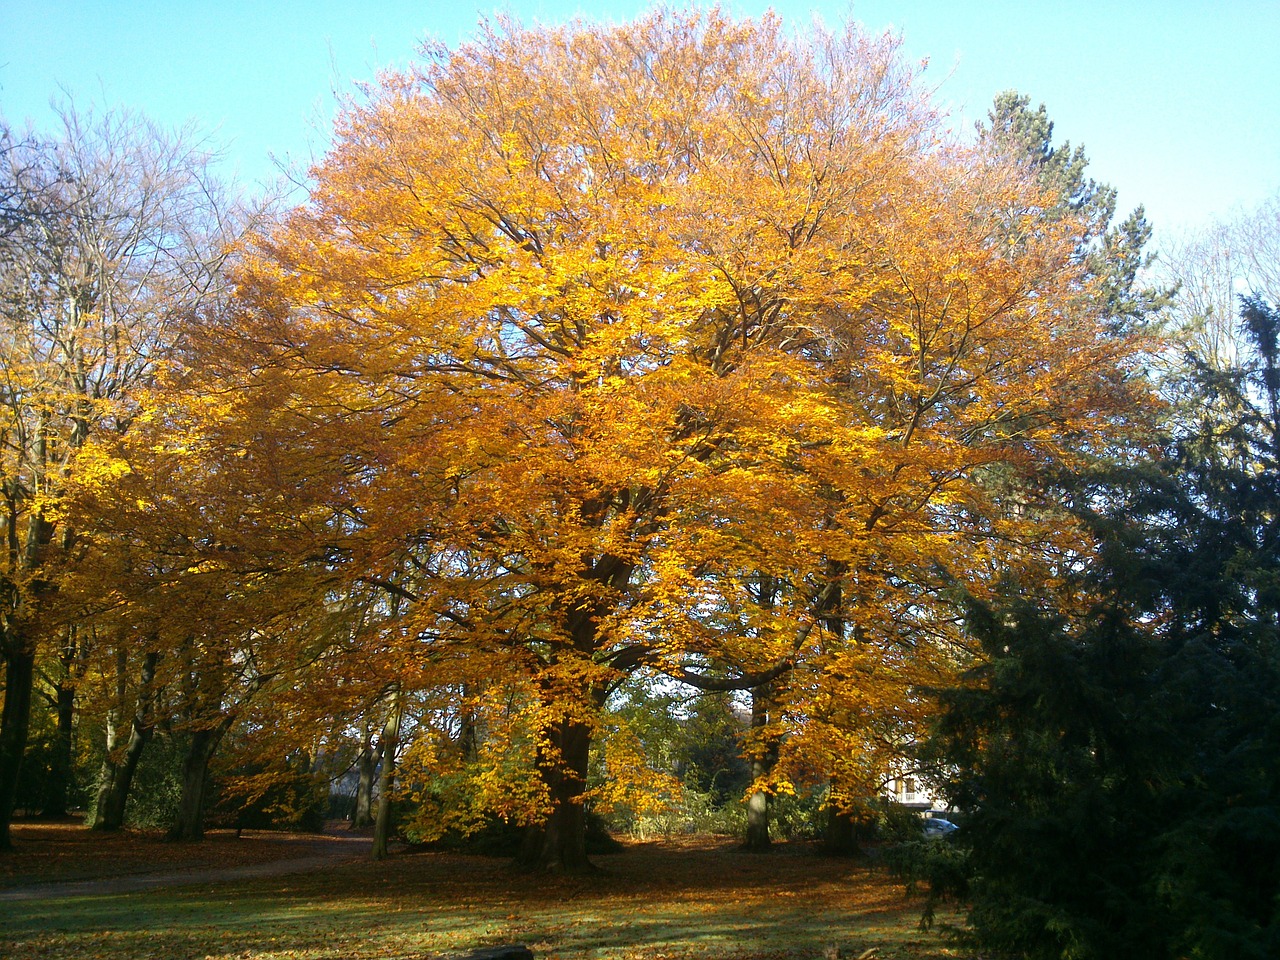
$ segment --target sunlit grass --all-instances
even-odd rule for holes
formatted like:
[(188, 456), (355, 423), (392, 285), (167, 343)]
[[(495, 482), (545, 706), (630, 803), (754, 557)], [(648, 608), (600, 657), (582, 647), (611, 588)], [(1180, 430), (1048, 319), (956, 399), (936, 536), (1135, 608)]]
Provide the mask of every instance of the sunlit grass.
[(919, 909), (888, 876), (873, 867), (784, 851), (764, 856), (744, 854), (726, 846), (678, 849), (646, 844), (600, 861), (606, 870), (596, 877), (551, 879), (513, 873), (502, 861), (449, 854), (407, 854), (382, 863), (357, 863), (311, 874), (114, 895), (0, 904), (0, 955), (11, 959), (184, 957), (235, 960), (425, 957), (500, 943), (525, 942), (539, 957), (565, 960), (695, 958), (718, 960), (821, 957), (825, 945), (838, 944), (846, 957), (875, 946), (878, 958), (928, 960), (953, 956), (936, 937), (918, 930)]

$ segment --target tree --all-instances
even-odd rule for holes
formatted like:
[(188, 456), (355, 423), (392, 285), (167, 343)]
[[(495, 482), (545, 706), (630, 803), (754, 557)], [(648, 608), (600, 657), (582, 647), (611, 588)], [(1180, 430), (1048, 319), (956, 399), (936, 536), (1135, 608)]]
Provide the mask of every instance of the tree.
[(997, 95), (986, 124), (979, 126), (979, 137), (1029, 172), (1056, 201), (1050, 216), (1076, 215), (1076, 257), (1095, 280), (1094, 289), (1110, 325), (1119, 331), (1147, 326), (1159, 312), (1173, 303), (1174, 286), (1150, 287), (1141, 285), (1157, 257), (1146, 251), (1153, 232), (1140, 206), (1116, 224), (1116, 190), (1085, 176), (1088, 162), (1083, 146), (1072, 147), (1069, 141), (1053, 145), (1053, 128), (1044, 103), (1032, 112), (1029, 97), (1010, 90)]
[[(0, 849), (6, 847), (38, 668), (45, 663), (63, 727), (71, 721), (70, 697), (88, 633), (52, 616), (60, 566), (78, 531), (58, 519), (59, 502), (80, 450), (93, 432), (124, 430), (132, 416), (131, 393), (146, 381), (168, 343), (175, 319), (215, 292), (234, 208), (209, 173), (210, 154), (186, 132), (168, 135), (140, 118), (118, 111), (95, 115), (67, 105), (60, 110), (61, 131), (48, 139), (32, 133), (19, 142), (6, 127), (0, 145), (0, 196), (6, 198), (0, 253), (0, 484), (4, 500), (5, 559), (0, 574), (0, 642), (6, 662), (5, 702), (0, 732)], [(70, 748), (70, 731), (58, 739), (64, 752)], [(65, 773), (69, 757), (57, 761)]]
[[(1261, 205), (1163, 243), (1161, 270), (1169, 283), (1176, 283), (1180, 292), (1169, 324), (1176, 340), (1203, 360), (1223, 370), (1237, 366), (1238, 296), (1243, 293), (1253, 293), (1273, 303), (1280, 301), (1280, 195), (1273, 196)], [(1175, 366), (1182, 356), (1172, 358)]]
[[(543, 870), (587, 869), (583, 832), (589, 754), (609, 691), (636, 669), (716, 690), (755, 688), (806, 662), (819, 647), (839, 594), (842, 616), (862, 629), (858, 660), (936, 658), (937, 648), (881, 632), (882, 612), (945, 566), (958, 576), (1012, 539), (1069, 534), (997, 518), (981, 528), (968, 519), (993, 512), (978, 474), (998, 463), (1019, 474), (1064, 456), (1132, 400), (1122, 365), (1134, 345), (1106, 325), (1095, 278), (1074, 255), (1081, 227), (1071, 211), (1048, 217), (1042, 188), (987, 148), (951, 144), (886, 39), (869, 40), (853, 29), (788, 39), (776, 18), (735, 23), (718, 13), (657, 13), (620, 28), (490, 29), (456, 51), (431, 46), (415, 71), (390, 77), (339, 119), (333, 150), (315, 170), (311, 199), (251, 245), (231, 315), (199, 333), (197, 370), (208, 395), (242, 397), (218, 415), (244, 417), (245, 459), (292, 444), (289, 495), (331, 508), (295, 559), (399, 598), (401, 615), (371, 631), (440, 683), (464, 661), (517, 690), (533, 732), (530, 792), (539, 815), (525, 857)], [(785, 585), (768, 607), (751, 601), (750, 586), (764, 576)], [(273, 439), (263, 433), (285, 415), (304, 425)]]
[[(170, 838), (195, 841), (202, 837), (210, 763), (221, 742), (250, 709), (254, 698), (286, 690), (319, 661), (348, 627), (350, 611), (327, 608), (328, 590), (339, 585), (321, 555), (313, 563), (297, 562), (303, 548), (315, 548), (310, 523), (326, 524), (334, 511), (282, 493), (281, 484), (303, 483), (293, 471), (304, 471), (312, 484), (319, 478), (302, 459), (289, 466), (280, 462), (276, 445), (294, 422), (285, 406), (276, 410), (273, 423), (225, 416), (224, 397), (188, 389), (179, 345), (150, 388), (135, 395), (135, 419), (129, 431), (97, 437), (79, 453), (77, 475), (69, 480), (64, 515), (81, 526), (76, 557), (64, 576), (61, 593), (67, 602), (90, 611), (101, 632), (121, 639), (114, 652), (119, 668), (99, 655), (93, 665), (110, 679), (126, 677), (134, 660), (142, 661), (141, 683), (132, 691), (121, 679), (108, 709), (146, 715), (142, 733), (162, 720), (186, 750), (181, 799)], [(129, 779), (117, 777), (107, 756), (112, 782), (102, 803), (122, 811)], [(314, 747), (309, 729), (303, 729), (283, 753)], [(103, 817), (103, 828), (119, 826), (118, 819)]]
[(130, 660), (128, 647), (123, 643), (117, 643), (114, 650), (116, 658), (113, 695), (108, 701), (105, 720), (105, 752), (92, 808), (87, 817), (87, 825), (94, 830), (115, 831), (124, 825), (126, 806), (136, 771), (144, 750), (154, 734), (159, 712), (155, 675), (160, 652), (153, 647), (142, 652), (137, 689), (131, 692), (129, 685)]
[[(847, 816), (880, 794), (884, 784), (900, 767), (934, 705), (918, 691), (935, 686), (970, 653), (952, 629), (956, 612), (937, 597), (950, 571), (937, 572), (951, 560), (934, 555), (926, 565), (899, 558), (875, 571), (867, 562), (852, 570), (830, 561), (830, 573), (838, 573), (847, 583), (828, 600), (822, 651), (809, 666), (809, 675), (791, 683), (790, 707), (773, 710), (785, 722), (773, 724), (773, 738), (788, 738), (782, 765), (759, 780), (789, 791), (792, 779), (817, 766), (832, 777), (829, 795), (835, 831), (843, 828), (850, 842), (843, 844), (833, 837), (832, 848), (852, 846), (852, 825)], [(1092, 311), (1116, 337), (1138, 336), (1171, 301), (1172, 289), (1147, 286), (1146, 274), (1154, 259), (1143, 252), (1152, 234), (1141, 208), (1115, 224), (1115, 190), (1088, 177), (1084, 148), (1053, 144), (1053, 126), (1043, 105), (1033, 112), (1028, 98), (1010, 90), (999, 95), (978, 135), (982, 146), (1012, 163), (1044, 191), (1043, 217), (1063, 227), (1072, 239), (1071, 259), (1088, 279)], [(985, 488), (986, 507), (956, 522), (968, 535), (1007, 538), (1013, 529), (1021, 529), (1000, 553), (1004, 563), (1018, 562), (1033, 579), (1059, 576), (1055, 557), (1088, 548), (1080, 542), (1064, 550), (1064, 542), (1047, 531), (1069, 532), (1076, 526), (1056, 502), (1057, 492), (1043, 470), (1010, 470), (1004, 462), (977, 469), (973, 475)], [(879, 629), (869, 632), (860, 611), (869, 582), (892, 585), (877, 597)], [(756, 845), (767, 846), (767, 788), (751, 796), (757, 812)], [(903, 639), (932, 651), (931, 655), (901, 656)], [(1083, 438), (1073, 456), (1096, 457), (1099, 450), (1084, 451), (1097, 437)], [(988, 525), (996, 515), (1013, 522), (1002, 534)], [(1119, 421), (1132, 416), (1140, 406), (1114, 408)], [(872, 668), (878, 679), (873, 689), (860, 681)], [(1024, 531), (1038, 529), (1041, 535), (1028, 537)], [(1114, 430), (1112, 443), (1126, 431)], [(860, 592), (847, 588), (860, 580)], [(845, 594), (861, 601), (848, 605)], [(972, 568), (962, 579), (974, 579)]]
[(983, 948), (1026, 957), (1267, 957), (1277, 950), (1280, 846), (1270, 828), (1280, 810), (1280, 776), (1275, 762), (1280, 701), (1280, 596), (1277, 590), (1277, 478), (1280, 467), (1280, 313), (1256, 297), (1241, 302), (1243, 365), (1223, 370), (1218, 356), (1190, 359), (1182, 385), (1195, 416), (1172, 417), (1155, 461), (1112, 465), (1078, 480), (1073, 501), (1104, 544), (1098, 562), (1061, 593), (1021, 588), (1021, 597), (998, 606), (971, 604), (969, 626), (990, 657), (962, 687), (947, 693), (932, 752), (950, 781), (949, 797), (967, 813), (956, 839), (967, 854), (971, 931)]

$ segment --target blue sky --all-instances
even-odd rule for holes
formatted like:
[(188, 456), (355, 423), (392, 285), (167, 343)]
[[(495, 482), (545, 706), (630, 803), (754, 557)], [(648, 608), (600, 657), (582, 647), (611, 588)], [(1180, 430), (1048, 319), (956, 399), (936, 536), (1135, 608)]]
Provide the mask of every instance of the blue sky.
[[(805, 24), (816, 14), (832, 24), (850, 15), (877, 33), (891, 27), (904, 35), (907, 54), (931, 61), (926, 75), (961, 126), (971, 127), (998, 91), (1014, 87), (1047, 106), (1058, 137), (1085, 144), (1094, 176), (1119, 188), (1122, 209), (1143, 203), (1158, 231), (1175, 233), (1259, 202), (1280, 190), (1280, 0), (1073, 0), (991, 0), (860, 0), (852, 2), (725, 3), (732, 13), (754, 16), (771, 6), (790, 22)], [(469, 0), (313, 0), (208, 0), (198, 3), (181, 0), (0, 0), (0, 111), (11, 123), (50, 126), (49, 100), (62, 87), (80, 101), (130, 106), (170, 126), (193, 120), (227, 144), (228, 161), (251, 182), (273, 174), (269, 154), (305, 158), (312, 147), (323, 149), (335, 90), (372, 78), (379, 66), (406, 64), (424, 36), (455, 43), (471, 34), (482, 16), (506, 10), (525, 23), (629, 19), (651, 5), (637, 0), (511, 0), (503, 5)]]

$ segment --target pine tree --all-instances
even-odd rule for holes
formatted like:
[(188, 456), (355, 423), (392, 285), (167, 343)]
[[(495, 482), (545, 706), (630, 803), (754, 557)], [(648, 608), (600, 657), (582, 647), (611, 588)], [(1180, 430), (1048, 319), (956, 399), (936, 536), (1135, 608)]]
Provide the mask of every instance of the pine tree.
[(1272, 957), (1280, 950), (1280, 776), (1280, 562), (1276, 550), (1280, 525), (1280, 313), (1259, 299), (1248, 299), (1240, 310), (1248, 363), (1227, 372), (1190, 358), (1183, 384), (1188, 412), (1172, 421), (1156, 462), (1109, 467), (1077, 481), (1074, 507), (1091, 525), (1103, 544), (1099, 557), (1067, 591), (1030, 591), (1020, 583), (1003, 606), (970, 602), (966, 625), (988, 657), (963, 687), (943, 695), (947, 706), (926, 752), (950, 780), (950, 798), (969, 815), (957, 840), (967, 856), (970, 934), (987, 949), (1024, 957)]

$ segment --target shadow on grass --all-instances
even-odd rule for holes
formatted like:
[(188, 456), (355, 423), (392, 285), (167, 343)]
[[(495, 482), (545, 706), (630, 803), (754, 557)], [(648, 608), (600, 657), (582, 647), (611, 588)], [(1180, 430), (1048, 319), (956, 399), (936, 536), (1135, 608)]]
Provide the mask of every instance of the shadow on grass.
[(421, 957), (506, 942), (526, 942), (540, 958), (746, 958), (818, 958), (829, 943), (849, 953), (877, 946), (879, 958), (940, 958), (947, 955), (935, 939), (917, 931), (918, 911), (888, 877), (870, 867), (783, 851), (764, 857), (740, 853), (729, 845), (671, 846), (644, 843), (605, 861), (606, 871), (591, 878), (546, 878), (514, 873), (499, 861), (456, 854), (429, 853), (351, 864), (311, 874), (132, 894), (6, 904), (0, 927), (0, 955), (13, 958), (190, 956), (216, 958), (325, 958)]

